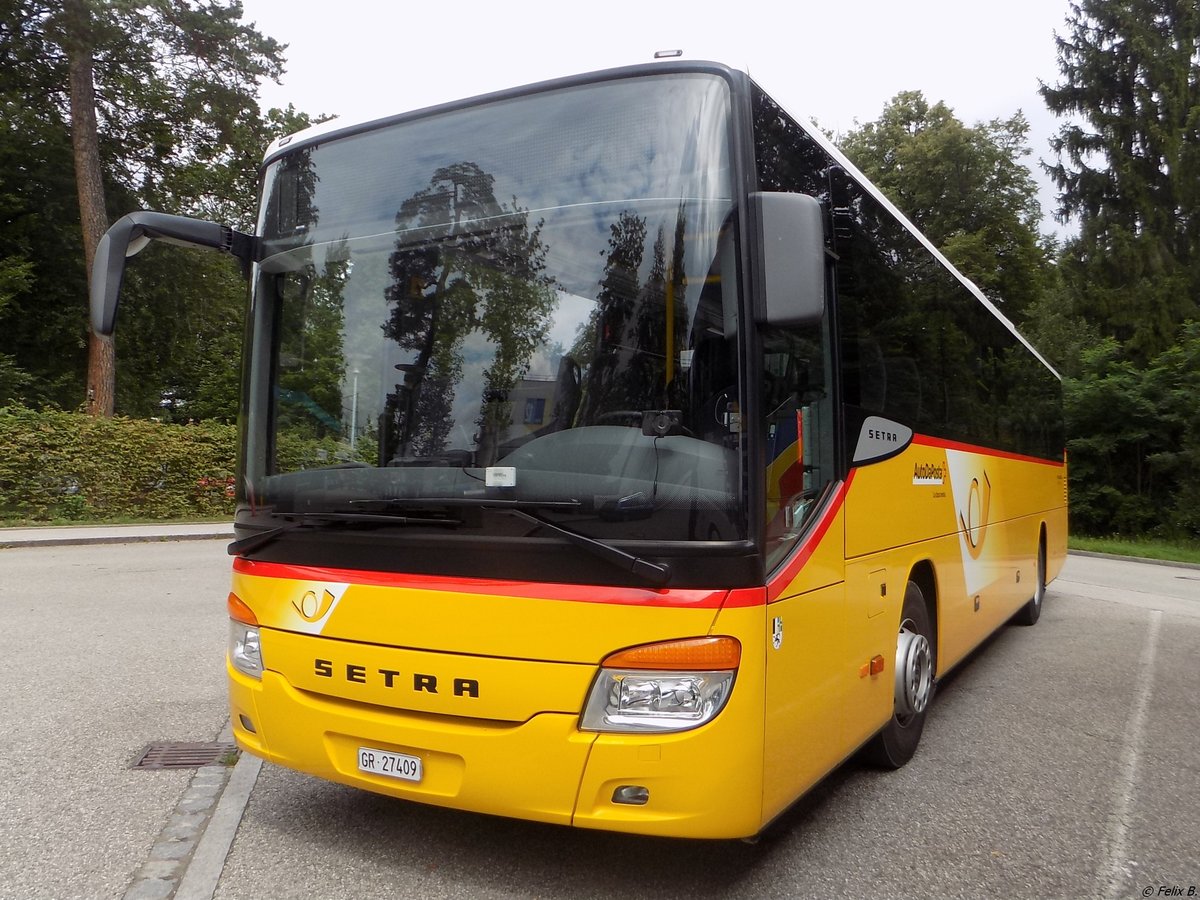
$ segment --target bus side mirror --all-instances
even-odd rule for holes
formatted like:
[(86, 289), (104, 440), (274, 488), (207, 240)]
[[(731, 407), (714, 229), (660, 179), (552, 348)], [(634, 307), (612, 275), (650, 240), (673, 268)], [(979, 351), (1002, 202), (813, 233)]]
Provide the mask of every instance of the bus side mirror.
[(756, 192), (749, 195), (750, 223), (757, 245), (754, 310), (758, 324), (788, 326), (817, 323), (823, 315), (825, 303), (826, 265), (824, 213), (819, 202), (811, 196), (793, 193)]
[(125, 260), (139, 252), (154, 238), (182, 246), (219, 250), (232, 254), (242, 261), (243, 273), (248, 275), (253, 255), (253, 238), (222, 225), (197, 219), (146, 211), (127, 214), (112, 225), (99, 242), (93, 264), (90, 292), (91, 327), (99, 335), (111, 335), (114, 329), (116, 312), (125, 269)]

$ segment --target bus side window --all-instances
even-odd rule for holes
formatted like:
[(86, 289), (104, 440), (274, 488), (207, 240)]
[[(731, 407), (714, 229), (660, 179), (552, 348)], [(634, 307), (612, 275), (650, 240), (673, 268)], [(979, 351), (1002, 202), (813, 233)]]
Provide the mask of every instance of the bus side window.
[(862, 408), (871, 412), (882, 414), (885, 409), (885, 402), (887, 395), (887, 371), (881, 350), (877, 342), (871, 336), (864, 336), (859, 340), (858, 377), (860, 395), (859, 404)]
[(835, 478), (829, 337), (826, 323), (815, 326), (764, 329), (762, 370), (765, 441), (766, 551), (768, 567), (773, 567), (785, 557), (806, 528), (823, 490)]

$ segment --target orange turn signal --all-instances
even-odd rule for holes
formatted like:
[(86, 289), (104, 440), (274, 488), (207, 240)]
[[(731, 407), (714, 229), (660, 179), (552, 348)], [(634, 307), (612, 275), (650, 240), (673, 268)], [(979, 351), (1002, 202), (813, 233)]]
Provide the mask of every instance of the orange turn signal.
[(880, 655), (877, 655), (870, 660), (870, 674), (873, 675), (881, 674), (885, 668), (885, 661), (884, 657)]
[(252, 626), (258, 626), (259, 623), (254, 613), (247, 604), (243, 601), (234, 593), (229, 593), (227, 602), (228, 612), (231, 619)]
[(738, 669), (740, 661), (740, 643), (733, 637), (702, 637), (667, 641), (633, 647), (616, 652), (605, 658), (602, 664), (604, 668), (623, 669), (707, 671)]

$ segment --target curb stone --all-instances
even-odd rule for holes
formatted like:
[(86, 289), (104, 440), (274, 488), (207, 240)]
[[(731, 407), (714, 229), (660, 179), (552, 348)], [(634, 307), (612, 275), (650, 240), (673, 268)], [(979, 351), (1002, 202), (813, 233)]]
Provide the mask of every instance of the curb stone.
[(33, 526), (0, 528), (0, 549), (28, 547), (48, 547), (197, 540), (234, 539), (234, 531), (231, 523), (172, 523), (128, 525)]
[(145, 862), (135, 871), (130, 885), (123, 896), (123, 900), (165, 900), (175, 893), (217, 805), (218, 800), (230, 778), (231, 767), (223, 765), (208, 765), (197, 769), (179, 802), (152, 846)]
[(1180, 561), (1165, 560), (1143, 557), (1137, 557), (1091, 551), (1077, 550), (1071, 549), (1068, 555), (1106, 559), (1168, 567), (1174, 567), (1200, 570), (1200, 564)]
[[(198, 768), (147, 855), (146, 860), (134, 873), (122, 900), (212, 900), (228, 853), (262, 764), (259, 758), (239, 753), (238, 762), (232, 766), (217, 764)], [(227, 720), (217, 740), (228, 743), (233, 741), (231, 721)]]

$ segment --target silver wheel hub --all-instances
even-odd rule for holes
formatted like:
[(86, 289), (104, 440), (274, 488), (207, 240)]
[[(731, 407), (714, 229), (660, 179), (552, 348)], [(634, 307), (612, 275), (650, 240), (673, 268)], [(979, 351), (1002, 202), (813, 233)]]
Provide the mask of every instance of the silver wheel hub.
[(913, 622), (906, 620), (899, 631), (896, 655), (895, 709), (898, 718), (905, 719), (921, 713), (926, 709), (930, 698), (933, 679), (932, 651), (928, 638), (913, 629)]

